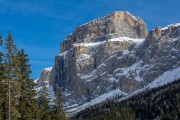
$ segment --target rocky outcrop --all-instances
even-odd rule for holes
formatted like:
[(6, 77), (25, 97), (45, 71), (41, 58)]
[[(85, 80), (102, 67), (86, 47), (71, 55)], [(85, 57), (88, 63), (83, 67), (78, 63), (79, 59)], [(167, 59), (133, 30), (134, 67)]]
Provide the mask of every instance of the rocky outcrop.
[(174, 69), (180, 66), (180, 61), (179, 63), (180, 55), (179, 51), (180, 49), (180, 24), (174, 24), (176, 25), (171, 25), (167, 27), (164, 28), (158, 27), (154, 30), (150, 31), (145, 41), (139, 48), (136, 55), (142, 55), (140, 57), (145, 65), (147, 66), (148, 65), (152, 66), (147, 73), (144, 74), (144, 79), (146, 79), (146, 81), (151, 81), (156, 78), (160, 75), (166, 71)]
[(136, 17), (127, 12), (115, 12), (111, 14), (110, 15), (100, 18), (97, 19), (76, 28), (76, 29), (73, 33), (68, 36), (66, 40), (65, 39), (63, 43), (61, 43), (60, 48), (61, 53), (65, 51), (67, 51), (72, 48), (74, 43), (89, 43), (107, 40), (111, 38), (120, 37), (140, 38), (142, 38), (146, 37), (147, 32), (145, 23), (138, 17)]
[(180, 67), (180, 24), (171, 25), (164, 28), (158, 27), (147, 34), (146, 25), (141, 19), (132, 15), (127, 12), (115, 12), (115, 13), (80, 26), (70, 35), (67, 38), (61, 45), (61, 52), (55, 59), (55, 64), (52, 71), (50, 73), (44, 73), (47, 78), (42, 75), (41, 79), (49, 79), (54, 87), (58, 85), (62, 90), (64, 97), (65, 105), (70, 106), (78, 106), (96, 98), (112, 91), (120, 91), (116, 94), (121, 97), (132, 93), (137, 90), (142, 88), (166, 72)]
[(51, 86), (53, 86), (55, 78), (54, 75), (55, 77), (54, 73), (55, 74), (54, 68), (52, 67), (48, 67), (50, 68), (46, 68), (42, 70), (41, 74), (39, 79), (37, 79), (37, 83), (36, 87), (44, 86), (42, 85), (45, 83), (47, 83)]
[[(67, 105), (78, 104), (82, 104), (95, 98), (100, 95), (107, 93), (112, 90), (119, 89), (123, 92), (129, 94), (143, 87), (155, 79), (168, 70), (172, 70), (180, 66), (179, 59), (180, 59), (179, 48), (180, 48), (179, 39), (180, 26), (174, 25), (164, 28), (158, 27), (154, 30), (150, 31), (146, 38), (146, 34), (145, 23), (142, 24), (138, 27), (144, 26), (143, 31), (139, 32), (142, 34), (135, 34), (131, 32), (126, 31), (126, 37), (119, 33), (119, 36), (112, 36), (115, 38), (109, 39), (104, 39), (100, 40), (94, 39), (94, 41), (82, 41), (84, 42), (77, 41), (73, 44), (71, 49), (61, 53), (56, 57), (55, 72), (56, 79), (54, 84), (58, 84), (63, 90), (64, 94), (64, 98)], [(127, 26), (123, 28), (130, 28), (128, 29), (134, 28), (130, 25), (126, 24)], [(131, 16), (132, 22), (138, 19)], [(130, 17), (128, 13), (123, 13), (123, 15)], [(120, 22), (126, 22), (126, 19), (122, 18), (124, 19)], [(122, 12), (121, 12), (117, 14), (122, 14)]]

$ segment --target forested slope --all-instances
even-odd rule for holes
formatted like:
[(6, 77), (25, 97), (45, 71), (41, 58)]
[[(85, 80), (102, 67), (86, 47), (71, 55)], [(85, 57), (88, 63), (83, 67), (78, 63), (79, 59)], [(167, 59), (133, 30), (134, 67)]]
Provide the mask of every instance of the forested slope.
[(108, 101), (104, 103), (93, 106), (81, 112), (71, 119), (88, 120), (110, 120), (108, 119), (117, 120), (131, 120), (138, 119), (143, 120), (145, 119), (150, 120), (158, 118), (162, 120), (176, 120), (180, 119), (180, 79), (178, 79), (173, 82), (163, 86), (156, 88), (152, 89), (148, 89), (143, 92), (123, 101), (119, 102), (115, 101)]

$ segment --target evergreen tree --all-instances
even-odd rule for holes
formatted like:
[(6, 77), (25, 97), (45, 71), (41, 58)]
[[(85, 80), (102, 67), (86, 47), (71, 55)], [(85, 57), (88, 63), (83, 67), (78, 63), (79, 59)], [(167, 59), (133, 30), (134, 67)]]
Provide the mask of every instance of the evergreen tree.
[(19, 51), (17, 56), (19, 63), (19, 67), (18, 67), (20, 71), (19, 70), (18, 78), (20, 86), (20, 90), (19, 103), (18, 107), (20, 115), (20, 120), (30, 120), (37, 119), (37, 114), (35, 113), (38, 113), (37, 106), (37, 100), (35, 99), (36, 95), (36, 93), (34, 89), (34, 85), (35, 85), (32, 79), (30, 79), (31, 70), (30, 69), (30, 65), (28, 64), (29, 60), (24, 52), (24, 50), (20, 50), (22, 51)]
[(49, 101), (50, 103), (48, 91), (46, 86), (44, 82), (42, 88), (39, 92), (38, 95), (39, 95), (38, 100), (39, 114), (39, 120), (50, 120), (51, 116), (50, 115), (50, 108)]
[[(57, 98), (55, 102), (55, 106), (54, 107), (50, 106), (50, 103), (48, 91), (46, 86), (44, 82), (44, 84), (38, 95), (39, 95), (38, 98), (34, 88), (35, 84), (32, 79), (30, 79), (31, 70), (30, 69), (29, 60), (27, 56), (24, 52), (24, 50), (18, 51), (15, 44), (13, 39), (10, 33), (8, 33), (8, 35), (4, 44), (5, 46), (4, 52), (4, 55), (2, 51), (0, 51), (0, 86), (1, 84), (0, 91), (0, 120), (52, 120), (50, 119), (59, 120), (66, 120), (65, 114), (63, 111), (62, 107), (62, 103), (61, 92), (59, 88), (57, 88)], [(3, 45), (2, 37), (0, 35), (0, 50)]]
[(66, 120), (66, 118), (65, 114), (63, 110), (63, 106), (62, 93), (60, 88), (56, 85), (56, 96), (55, 103), (53, 111), (52, 119), (57, 120)]
[[(4, 80), (3, 76), (4, 72), (3, 59), (4, 54), (2, 53), (4, 52), (0, 51), (0, 86), (1, 84), (0, 91), (0, 119), (3, 119), (3, 117), (5, 113), (4, 112), (4, 107), (3, 105), (5, 101), (4, 97), (5, 99), (5, 93), (4, 95), (5, 91)], [(0, 38), (0, 50), (2, 50), (3, 42), (1, 35)]]
[(17, 98), (17, 86), (16, 88), (17, 83), (17, 79), (15, 67), (17, 63), (17, 60), (15, 56), (17, 55), (17, 49), (13, 39), (10, 32), (9, 32), (5, 43), (5, 47), (7, 51), (6, 50), (5, 59), (4, 69), (5, 73), (4, 75), (5, 77), (5, 87), (7, 88), (6, 91), (6, 99), (5, 108), (6, 114), (5, 119), (9, 119), (10, 120), (11, 118), (15, 119), (19, 117), (19, 113), (17, 112), (16, 105), (18, 104), (17, 101), (16, 96)]

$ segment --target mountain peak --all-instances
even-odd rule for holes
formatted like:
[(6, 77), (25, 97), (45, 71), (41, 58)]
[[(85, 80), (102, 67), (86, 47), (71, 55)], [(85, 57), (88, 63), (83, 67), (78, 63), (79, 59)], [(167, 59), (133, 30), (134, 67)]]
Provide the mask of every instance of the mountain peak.
[(67, 37), (61, 45), (60, 47), (61, 49), (60, 51), (61, 53), (68, 50), (72, 48), (74, 43), (91, 43), (96, 42), (105, 41), (112, 38), (124, 37), (135, 38), (145, 38), (147, 34), (147, 30), (146, 25), (143, 20), (142, 20), (138, 17), (132, 16), (129, 12), (117, 11), (113, 13), (104, 17), (99, 18), (82, 25), (76, 28), (74, 32)]

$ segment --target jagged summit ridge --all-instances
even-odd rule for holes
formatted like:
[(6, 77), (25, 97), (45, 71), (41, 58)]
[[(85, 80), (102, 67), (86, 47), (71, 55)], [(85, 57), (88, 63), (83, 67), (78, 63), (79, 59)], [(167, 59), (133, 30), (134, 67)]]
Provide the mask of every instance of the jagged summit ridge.
[[(84, 26), (90, 24), (102, 22), (107, 21), (109, 21), (113, 18), (110, 16), (113, 16), (113, 14), (124, 13), (128, 14), (134, 18), (136, 20), (141, 19), (142, 20), (140, 17), (132, 15), (132, 14), (127, 11), (116, 11), (103, 17), (100, 17), (89, 22), (81, 25), (79, 26)], [(70, 36), (72, 34), (71, 32)]]
[(148, 42), (155, 43), (159, 41), (166, 41), (167, 39), (172, 40), (178, 40), (178, 39), (180, 36), (180, 23), (175, 23), (177, 24), (171, 24), (167, 26), (162, 28), (159, 26), (152, 30), (148, 33), (147, 38), (147, 39), (151, 40)]
[(72, 48), (74, 43), (89, 43), (103, 41), (113, 38), (121, 37), (138, 38), (145, 38), (147, 33), (147, 30), (146, 25), (143, 20), (138, 17), (136, 17), (127, 12), (123, 12), (121, 11), (117, 12), (117, 11), (113, 13), (104, 17), (96, 19), (90, 22), (80, 26), (76, 28), (76, 30), (71, 34), (63, 41), (60, 46), (61, 50), (60, 51), (61, 53), (68, 50)]
[(176, 24), (171, 24), (166, 26), (160, 29), (162, 30), (166, 30), (170, 27), (174, 27), (172, 26), (176, 27), (180, 26), (180, 23), (174, 23)]

